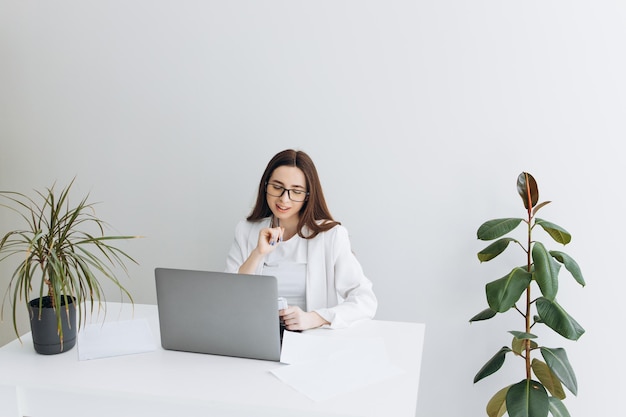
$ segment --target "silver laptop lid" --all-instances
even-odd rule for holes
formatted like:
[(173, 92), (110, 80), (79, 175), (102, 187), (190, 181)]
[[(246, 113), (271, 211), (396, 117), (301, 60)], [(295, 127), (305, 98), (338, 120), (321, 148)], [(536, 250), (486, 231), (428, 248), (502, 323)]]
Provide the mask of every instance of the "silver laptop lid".
[(158, 309), (162, 347), (165, 349), (276, 361), (280, 361), (280, 329), (277, 305), (277, 282), (274, 276), (246, 275), (217, 272), (162, 268), (155, 268), (155, 274)]

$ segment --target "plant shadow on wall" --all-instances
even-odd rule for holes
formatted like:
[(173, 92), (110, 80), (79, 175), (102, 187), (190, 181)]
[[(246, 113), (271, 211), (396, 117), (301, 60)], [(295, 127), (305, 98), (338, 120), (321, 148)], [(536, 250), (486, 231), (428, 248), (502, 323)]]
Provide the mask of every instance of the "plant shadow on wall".
[[(470, 319), (470, 322), (492, 319), (497, 314), (512, 310), (520, 315), (524, 323), (523, 331), (509, 331), (513, 335), (511, 347), (504, 346), (479, 370), (474, 379), (475, 383), (499, 370), (509, 353), (522, 359), (525, 365), (525, 378), (498, 391), (487, 403), (487, 416), (500, 417), (507, 413), (511, 417), (547, 417), (549, 413), (556, 417), (569, 417), (569, 413), (563, 402), (566, 396), (563, 386), (577, 396), (577, 380), (564, 348), (551, 348), (539, 345), (533, 330), (536, 325), (544, 325), (568, 340), (578, 340), (585, 330), (557, 303), (558, 275), (562, 265), (580, 285), (584, 286), (585, 282), (578, 264), (567, 253), (547, 249), (541, 242), (533, 239), (533, 233), (538, 226), (556, 242), (565, 245), (570, 242), (571, 236), (566, 230), (555, 224), (536, 217), (537, 212), (550, 201), (539, 203), (539, 195), (536, 181), (530, 174), (523, 172), (517, 179), (517, 190), (523, 201), (527, 214), (526, 218), (505, 218), (490, 220), (481, 225), (477, 233), (478, 239), (485, 241), (495, 241), (477, 254), (481, 262), (490, 261), (502, 253), (512, 243), (521, 247), (525, 256), (525, 265), (513, 268), (506, 276), (486, 284), (486, 296), (489, 307)], [(505, 236), (521, 224), (526, 226), (525, 243)], [(531, 291), (539, 290), (540, 296), (532, 299)], [(543, 360), (536, 357), (540, 353)]]
[[(107, 224), (95, 216), (94, 204), (87, 202), (88, 196), (84, 198), (74, 207), (70, 206), (69, 195), (74, 180), (57, 194), (53, 186), (42, 192), (37, 191), (37, 201), (21, 193), (10, 191), (0, 191), (0, 205), (18, 214), (23, 221), (24, 228), (7, 232), (0, 241), (0, 262), (16, 254), (20, 261), (12, 275), (2, 301), (0, 318), (3, 318), (6, 301), (10, 303), (15, 334), (20, 338), (17, 323), (17, 305), (25, 301), (29, 312), (33, 344), (36, 352), (43, 354), (55, 354), (70, 350), (75, 345), (77, 332), (76, 317), (78, 313), (78, 328), (86, 319), (87, 307), (92, 314), (96, 304), (99, 310), (105, 297), (98, 275), (112, 281), (124, 296), (132, 302), (132, 297), (115, 275), (113, 267), (120, 266), (127, 273), (125, 261), (137, 262), (123, 251), (112, 245), (112, 241), (130, 239), (136, 236), (107, 236), (104, 231)], [(38, 298), (30, 299), (32, 291)]]

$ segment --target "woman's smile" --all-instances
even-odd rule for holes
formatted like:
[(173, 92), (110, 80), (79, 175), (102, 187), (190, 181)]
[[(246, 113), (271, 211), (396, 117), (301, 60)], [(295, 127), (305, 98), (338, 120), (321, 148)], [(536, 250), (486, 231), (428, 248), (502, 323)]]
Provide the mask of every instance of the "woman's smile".
[(282, 213), (284, 213), (290, 210), (292, 208), (288, 206), (284, 206), (280, 204), (276, 204), (275, 206), (278, 211)]

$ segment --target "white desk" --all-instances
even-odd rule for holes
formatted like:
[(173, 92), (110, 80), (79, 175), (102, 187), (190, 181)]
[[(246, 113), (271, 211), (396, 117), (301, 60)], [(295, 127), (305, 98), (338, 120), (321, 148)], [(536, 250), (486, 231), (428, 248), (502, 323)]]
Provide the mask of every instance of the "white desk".
[[(135, 304), (133, 318), (147, 318), (158, 346), (155, 352), (83, 361), (79, 361), (76, 348), (62, 354), (47, 356), (34, 353), (30, 333), (24, 336), (21, 343), (16, 340), (0, 348), (0, 417), (55, 417), (146, 416), (157, 417), (191, 415), (238, 417), (328, 416), (333, 417), (376, 416), (415, 417), (424, 331), (424, 324), (399, 322), (365, 321), (343, 330), (318, 329), (310, 331), (326, 337), (381, 338), (385, 341), (390, 360), (406, 372), (400, 375), (326, 401), (315, 402), (279, 380), (268, 371), (283, 365), (276, 362), (234, 358), (163, 350), (160, 346), (157, 311), (156, 306)], [(109, 303), (106, 320), (111, 321), (131, 318), (132, 307), (127, 304)], [(68, 402), (59, 406), (59, 398)]]

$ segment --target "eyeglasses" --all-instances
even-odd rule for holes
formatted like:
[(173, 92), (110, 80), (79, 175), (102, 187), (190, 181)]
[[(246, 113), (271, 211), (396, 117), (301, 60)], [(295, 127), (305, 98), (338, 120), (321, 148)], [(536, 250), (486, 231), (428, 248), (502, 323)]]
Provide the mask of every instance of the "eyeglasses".
[(285, 192), (287, 191), (288, 197), (291, 201), (298, 202), (302, 202), (306, 200), (310, 192), (298, 189), (288, 189), (284, 187), (277, 184), (271, 183), (266, 183), (266, 193), (271, 196), (276, 197), (282, 197)]

